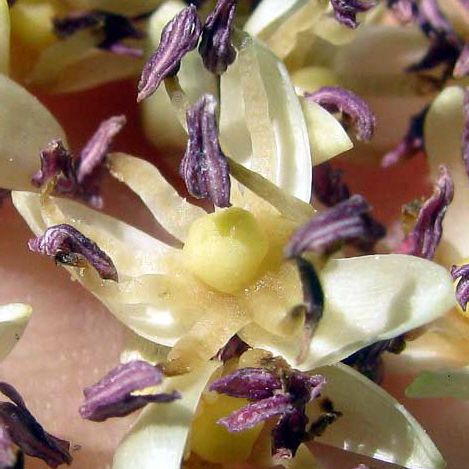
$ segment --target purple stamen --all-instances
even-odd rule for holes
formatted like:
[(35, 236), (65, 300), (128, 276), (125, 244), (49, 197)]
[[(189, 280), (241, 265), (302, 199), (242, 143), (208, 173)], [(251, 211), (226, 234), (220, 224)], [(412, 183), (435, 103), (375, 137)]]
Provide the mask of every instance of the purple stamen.
[(458, 283), (456, 287), (456, 298), (463, 311), (466, 311), (469, 298), (469, 263), (461, 266), (453, 266), (451, 269), (451, 274), (454, 280), (459, 279)]
[(231, 42), (231, 37), (236, 8), (236, 0), (218, 0), (215, 7), (208, 17), (203, 28), (201, 42), (199, 46), (199, 52), (202, 56), (205, 67), (213, 73), (220, 75), (233, 63), (236, 57), (236, 52)]
[(411, 117), (409, 127), (404, 137), (395, 148), (386, 153), (382, 159), (381, 164), (384, 168), (391, 166), (403, 160), (407, 160), (424, 151), (424, 136), (423, 138), (424, 123), (429, 107), (430, 106), (425, 106), (420, 112)]
[(395, 252), (412, 255), (428, 259), (432, 259), (440, 241), (442, 234), (442, 223), (448, 207), (453, 198), (454, 192), (454, 187), (453, 182), (446, 167), (442, 165), (440, 168), (440, 174), (434, 187), (434, 191), (431, 197), (427, 199), (420, 210), (414, 227)]
[(325, 86), (314, 92), (308, 92), (304, 93), (304, 97), (308, 100), (318, 104), (328, 111), (332, 113), (340, 112), (348, 120), (355, 129), (357, 139), (363, 141), (370, 141), (373, 135), (375, 127), (375, 117), (371, 110), (364, 100), (351, 91), (338, 87)]
[(315, 216), (293, 233), (284, 251), (285, 257), (290, 258), (301, 256), (301, 254), (307, 251), (323, 252), (328, 250), (338, 243), (346, 241), (359, 241), (368, 243), (376, 241), (377, 231), (376, 226), (370, 223), (370, 219), (365, 217), (369, 213), (370, 209), (369, 205), (363, 197), (359, 195), (354, 195), (348, 199), (321, 213)]
[(60, 439), (46, 432), (30, 412), (26, 406), (24, 401), (15, 388), (3, 381), (0, 385), (0, 392), (10, 399), (13, 402), (0, 402), (0, 426), (3, 436), (2, 441), (5, 445), (8, 439), (13, 442), (19, 447), (21, 451), (30, 456), (42, 459), (47, 464), (51, 467), (55, 468), (62, 464), (69, 464), (73, 461), (69, 453), (70, 442)]
[(322, 376), (316, 375), (312, 376), (293, 370), (286, 369), (282, 366), (278, 368), (274, 366), (273, 371), (260, 368), (252, 368), (240, 369), (213, 382), (209, 390), (236, 397), (248, 398), (255, 401), (219, 420), (218, 423), (224, 426), (231, 432), (236, 432), (248, 429), (272, 417), (280, 416), (272, 432), (272, 455), (277, 458), (290, 458), (294, 456), (300, 444), (310, 438), (306, 429), (308, 418), (305, 413), (306, 404), (318, 397), (326, 381)]
[(70, 13), (66, 16), (62, 18), (57, 18), (53, 20), (54, 33), (60, 38), (67, 38), (79, 31), (86, 29), (93, 28), (103, 33), (104, 39), (96, 47), (116, 53), (134, 56), (141, 56), (143, 51), (126, 46), (121, 43), (124, 39), (140, 39), (144, 37), (144, 33), (134, 26), (131, 19), (121, 15), (99, 10), (93, 10), (84, 12), (80, 11)]
[(353, 29), (357, 27), (359, 24), (356, 18), (356, 14), (368, 11), (376, 5), (376, 3), (372, 1), (362, 0), (329, 0), (332, 6), (334, 11), (334, 15), (337, 21), (345, 26)]
[(69, 266), (80, 267), (84, 267), (88, 263), (94, 267), (102, 279), (109, 279), (118, 282), (118, 274), (113, 262), (109, 256), (98, 247), (99, 246), (70, 225), (62, 224), (49, 227), (43, 234), (29, 240), (28, 244), (29, 250), (48, 256), (54, 257), (56, 261)]
[(255, 400), (265, 399), (274, 395), (274, 391), (280, 389), (282, 384), (280, 380), (267, 370), (260, 368), (242, 368), (213, 382), (210, 386), (208, 390), (224, 394), (233, 397), (243, 398)]
[(333, 169), (329, 162), (325, 162), (313, 168), (313, 188), (314, 196), (323, 204), (328, 207), (334, 206), (340, 202), (350, 198), (350, 191), (347, 185), (342, 180), (342, 171), (337, 169)]
[(248, 344), (243, 341), (236, 333), (235, 335), (231, 337), (224, 347), (221, 348), (216, 355), (216, 359), (225, 363), (230, 359), (239, 357), (246, 351), (250, 348)]
[(41, 187), (50, 180), (55, 178), (54, 188), (55, 194), (66, 195), (82, 199), (95, 208), (102, 208), (103, 202), (99, 192), (99, 182), (104, 160), (114, 137), (122, 128), (126, 122), (125, 116), (114, 116), (101, 123), (98, 129), (93, 135), (85, 146), (78, 158), (73, 158), (72, 154), (66, 149), (61, 140), (52, 140), (40, 154), (41, 162), (41, 167), (32, 178), (32, 183), (37, 187)]
[(135, 360), (125, 364), (121, 364), (112, 370), (97, 383), (87, 388), (83, 391), (85, 398), (84, 404), (80, 407), (79, 411), (82, 418), (94, 421), (103, 421), (109, 418), (125, 416), (143, 407), (149, 403), (155, 402), (164, 403), (171, 402), (181, 397), (178, 392), (135, 395), (133, 393), (161, 383), (163, 379), (163, 374), (160, 368), (144, 361)]
[(299, 354), (297, 360), (300, 364), (304, 360), (314, 333), (323, 315), (325, 298), (323, 290), (318, 276), (312, 264), (301, 257), (296, 257), (296, 261), (299, 272), (302, 285), (304, 303), (305, 305), (305, 312), (304, 331)]
[(181, 60), (185, 55), (196, 47), (202, 30), (202, 26), (194, 5), (190, 5), (177, 14), (163, 29), (159, 46), (144, 66), (138, 86), (138, 92), (137, 103), (153, 94), (165, 78), (175, 75), (179, 69)]
[(180, 164), (180, 174), (183, 179), (190, 194), (197, 198), (208, 198), (216, 207), (230, 207), (230, 183), (228, 162), (219, 145), (215, 111), (217, 102), (213, 96), (205, 93), (187, 112), (188, 141), (185, 154)]

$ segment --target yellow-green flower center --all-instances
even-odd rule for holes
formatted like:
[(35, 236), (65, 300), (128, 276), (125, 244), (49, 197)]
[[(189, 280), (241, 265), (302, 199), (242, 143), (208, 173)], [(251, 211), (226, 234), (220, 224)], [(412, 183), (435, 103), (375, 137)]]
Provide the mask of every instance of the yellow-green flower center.
[(248, 285), (256, 276), (268, 249), (268, 242), (263, 231), (254, 217), (249, 211), (234, 207), (209, 214), (195, 221), (191, 227), (183, 251), (184, 266), (198, 278), (214, 289), (226, 293), (233, 293)]

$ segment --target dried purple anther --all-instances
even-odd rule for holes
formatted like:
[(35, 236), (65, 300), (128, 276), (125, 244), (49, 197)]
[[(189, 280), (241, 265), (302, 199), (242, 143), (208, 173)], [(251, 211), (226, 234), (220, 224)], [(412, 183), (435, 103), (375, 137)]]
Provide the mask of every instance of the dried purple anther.
[(85, 398), (84, 404), (80, 407), (79, 411), (82, 418), (99, 422), (109, 418), (125, 416), (143, 407), (149, 403), (168, 403), (182, 397), (177, 391), (166, 393), (162, 392), (147, 394), (140, 393), (147, 388), (161, 384), (164, 376), (160, 368), (144, 361), (135, 360), (118, 366), (112, 370), (97, 383), (83, 390)]
[(454, 280), (460, 279), (459, 280), (456, 287), (456, 298), (463, 311), (466, 311), (469, 300), (469, 263), (461, 266), (453, 266), (451, 269), (451, 274)]
[(142, 56), (143, 50), (125, 46), (121, 41), (128, 39), (140, 39), (144, 36), (143, 32), (136, 28), (130, 18), (117, 14), (99, 10), (73, 12), (62, 18), (55, 18), (53, 21), (53, 30), (57, 37), (62, 38), (66, 38), (82, 30), (92, 28), (103, 34), (103, 38), (96, 47), (116, 53), (134, 56)]
[(368, 11), (376, 5), (376, 3), (372, 1), (366, 0), (329, 0), (332, 6), (334, 11), (334, 15), (337, 21), (347, 27), (352, 28), (356, 28), (359, 24), (356, 18), (357, 14)]
[(278, 374), (274, 371), (261, 368), (242, 368), (213, 382), (209, 390), (235, 397), (248, 399), (254, 402), (217, 421), (231, 432), (238, 432), (246, 430), (272, 417), (279, 417), (277, 423), (272, 430), (272, 454), (277, 458), (290, 458), (294, 456), (300, 444), (307, 440), (307, 430), (308, 418), (305, 413), (305, 406), (314, 399), (318, 397), (325, 382), (324, 378), (318, 375), (312, 376), (297, 371), (282, 368)]
[(89, 140), (77, 158), (76, 158), (66, 149), (61, 140), (52, 140), (40, 154), (41, 162), (41, 167), (32, 178), (32, 183), (37, 187), (42, 187), (50, 180), (55, 178), (54, 190), (56, 194), (66, 195), (84, 200), (95, 208), (101, 208), (103, 204), (99, 191), (99, 183), (103, 163), (113, 139), (126, 123), (126, 116), (114, 116), (101, 123), (97, 130)]
[(110, 257), (98, 247), (99, 246), (70, 225), (62, 224), (49, 227), (43, 234), (29, 240), (28, 244), (29, 250), (48, 256), (54, 257), (57, 262), (70, 266), (77, 267), (83, 267), (89, 264), (94, 267), (102, 279), (108, 279), (118, 282), (118, 273)]
[[(22, 453), (41, 459), (50, 467), (55, 468), (63, 464), (69, 464), (73, 461), (69, 451), (70, 446), (69, 442), (58, 438), (46, 432), (29, 411), (19, 393), (8, 383), (0, 382), (0, 392), (13, 402), (0, 402), (0, 467), (7, 469), (22, 468)], [(14, 452), (13, 444), (19, 448), (19, 453)]]
[(203, 28), (201, 42), (199, 46), (199, 51), (203, 59), (205, 67), (213, 73), (220, 75), (233, 63), (236, 57), (236, 52), (231, 42), (231, 37), (236, 8), (237, 0), (218, 0), (215, 7), (208, 17)]
[(326, 162), (314, 167), (313, 172), (313, 193), (317, 200), (329, 208), (349, 198), (350, 196), (350, 191), (347, 185), (342, 180), (342, 171), (331, 167), (330, 163)]
[(296, 257), (296, 261), (302, 285), (304, 304), (305, 316), (303, 338), (301, 343), (300, 352), (297, 358), (297, 362), (300, 363), (305, 359), (314, 333), (323, 315), (325, 298), (324, 293), (319, 278), (313, 265), (309, 262), (301, 257)]
[(393, 165), (405, 159), (409, 159), (424, 151), (424, 139), (423, 135), (424, 127), (424, 123), (429, 107), (430, 106), (425, 106), (420, 112), (411, 117), (409, 126), (406, 134), (397, 146), (385, 154), (381, 162), (381, 166), (385, 168)]
[(219, 145), (215, 111), (217, 103), (213, 96), (205, 94), (188, 110), (186, 115), (188, 132), (188, 141), (185, 154), (181, 162), (180, 173), (190, 194), (197, 198), (206, 198), (218, 207), (230, 207), (230, 182), (228, 162)]
[(180, 66), (180, 62), (183, 57), (197, 46), (202, 29), (201, 23), (194, 5), (190, 5), (177, 14), (165, 27), (162, 32), (159, 46), (144, 66), (138, 86), (138, 90), (137, 103), (153, 94), (165, 78), (175, 75), (178, 71)]
[(333, 113), (340, 112), (345, 119), (354, 127), (357, 139), (363, 141), (368, 141), (372, 138), (375, 128), (375, 116), (364, 100), (351, 91), (338, 87), (325, 86), (314, 92), (305, 92), (304, 97), (309, 101), (317, 103), (329, 112)]
[(452, 179), (446, 167), (442, 165), (440, 168), (440, 174), (434, 188), (432, 196), (427, 199), (420, 210), (414, 227), (410, 233), (404, 239), (396, 252), (420, 257), (428, 259), (432, 259), (440, 241), (442, 234), (442, 223), (448, 207), (452, 201), (454, 193), (454, 187)]
[(375, 242), (377, 239), (377, 231), (374, 225), (370, 223), (369, 213), (371, 209), (365, 199), (359, 195), (353, 195), (352, 197), (317, 215), (294, 232), (284, 250), (284, 254), (286, 258), (295, 258), (307, 251), (323, 252), (329, 250), (339, 243), (349, 241), (366, 243)]
[(239, 357), (246, 351), (251, 347), (245, 342), (236, 334), (231, 337), (224, 347), (219, 350), (215, 357), (218, 360), (224, 363), (233, 358)]

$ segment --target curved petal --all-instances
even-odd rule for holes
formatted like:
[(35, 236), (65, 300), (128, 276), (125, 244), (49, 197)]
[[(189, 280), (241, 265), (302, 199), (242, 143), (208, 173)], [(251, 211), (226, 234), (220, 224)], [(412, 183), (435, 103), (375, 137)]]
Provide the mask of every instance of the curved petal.
[(255, 10), (250, 16), (244, 27), (245, 31), (252, 35), (255, 35), (261, 37), (262, 33), (270, 29), (284, 21), (289, 16), (306, 4), (310, 0), (262, 0)]
[(67, 93), (90, 89), (99, 85), (138, 76), (143, 65), (142, 60), (138, 58), (124, 55), (120, 55), (100, 49), (93, 48), (87, 50), (76, 60), (63, 68), (59, 72), (52, 83), (47, 85), (47, 91), (53, 93)]
[[(256, 40), (245, 35), (238, 38), (238, 58), (221, 78), (220, 131), (220, 142), (227, 155), (270, 180), (284, 190), (302, 200), (309, 202), (311, 186), (310, 176), (311, 172), (310, 150), (307, 130), (300, 104), (285, 67), (266, 47)], [(250, 144), (240, 145), (240, 142), (250, 142)]]
[(209, 362), (194, 372), (181, 377), (169, 378), (164, 381), (164, 385), (179, 390), (184, 398), (171, 404), (151, 405), (144, 410), (136, 423), (120, 444), (114, 456), (112, 469), (153, 469), (156, 461), (158, 466), (167, 469), (180, 469), (191, 424), (201, 394), (217, 365), (215, 362)]
[(108, 156), (108, 162), (111, 174), (126, 185), (138, 195), (157, 220), (167, 231), (178, 239), (184, 242), (187, 237), (189, 228), (195, 220), (206, 214), (202, 208), (192, 205), (183, 198), (177, 192), (164, 178), (154, 165), (144, 160), (121, 153), (115, 153)]
[(468, 209), (469, 191), (469, 180), (465, 170), (461, 152), (463, 123), (463, 103), (464, 91), (462, 87), (452, 86), (443, 90), (433, 102), (426, 116), (424, 128), (425, 149), (428, 156), (428, 161), (431, 171), (434, 175), (438, 173), (439, 164), (445, 164), (448, 168), (455, 187), (453, 202), (449, 207), (443, 223), (443, 241), (439, 249), (438, 254), (443, 261), (449, 265), (458, 263), (463, 259), (469, 257), (469, 231), (467, 227), (467, 219), (464, 215)]
[(162, 261), (164, 256), (171, 248), (156, 239), (133, 227), (112, 217), (75, 202), (67, 199), (51, 198), (52, 203), (57, 209), (57, 214), (52, 216), (41, 211), (40, 195), (27, 192), (12, 192), (12, 198), (15, 206), (35, 234), (42, 234), (48, 226), (64, 223), (70, 224), (94, 241), (111, 257), (120, 275), (127, 277), (141, 276), (147, 274), (160, 274), (166, 272)]
[(87, 207), (65, 199), (51, 199), (56, 212), (44, 214), (45, 210), (41, 210), (40, 195), (26, 192), (12, 192), (12, 198), (15, 206), (35, 234), (40, 234), (49, 226), (61, 223), (71, 224), (97, 243), (111, 258), (116, 266), (121, 281), (118, 283), (101, 280), (93, 269), (66, 268), (72, 276), (109, 308), (112, 313), (129, 328), (149, 340), (171, 346), (187, 331), (191, 324), (189, 320), (178, 314), (178, 308), (169, 308), (169, 302), (173, 302), (177, 295), (177, 285), (173, 285), (164, 274), (167, 267), (165, 260), (168, 252), (174, 250), (133, 227)]
[(15, 304), (0, 305), (0, 360), (3, 360), (11, 351), (21, 337), (29, 321), (32, 312), (32, 308), (29, 305), (17, 303)]
[(344, 414), (317, 441), (332, 445), (347, 450), (399, 465), (411, 469), (442, 469), (446, 466), (443, 458), (434, 444), (423, 429), (407, 410), (383, 389), (354, 370), (344, 365), (329, 366), (314, 370), (314, 373), (319, 373), (326, 378), (327, 383), (322, 394), (330, 398), (334, 404), (334, 408)]
[(40, 166), (39, 152), (53, 139), (61, 138), (65, 143), (66, 138), (62, 129), (58, 123), (45, 107), (32, 95), (28, 91), (5, 76), (0, 75), (0, 140), (0, 187), (5, 189), (24, 190), (35, 190), (31, 183), (31, 178)]
[(318, 165), (344, 152), (353, 148), (353, 143), (342, 126), (335, 117), (321, 106), (316, 103), (307, 101), (301, 97), (301, 102), (305, 120), (307, 125), (312, 159), (314, 165)]
[[(303, 370), (340, 361), (360, 349), (375, 342), (394, 337), (433, 321), (450, 309), (455, 303), (453, 287), (448, 272), (442, 267), (429, 261), (415, 257), (391, 254), (332, 260), (327, 264), (320, 277), (325, 295), (325, 311), (312, 340), (307, 356), (298, 367)], [(299, 350), (299, 339), (288, 340), (270, 334), (258, 327), (251, 325), (241, 331), (240, 336), (250, 345), (269, 350), (284, 357), (294, 364)]]
[(10, 23), (9, 8), (7, 0), (0, 0), (0, 73), (7, 75), (9, 71), (10, 53)]
[(469, 399), (469, 366), (455, 369), (446, 369), (435, 371), (427, 371), (420, 373), (407, 388), (405, 392), (407, 397), (418, 398), (427, 398), (450, 397), (467, 400)]

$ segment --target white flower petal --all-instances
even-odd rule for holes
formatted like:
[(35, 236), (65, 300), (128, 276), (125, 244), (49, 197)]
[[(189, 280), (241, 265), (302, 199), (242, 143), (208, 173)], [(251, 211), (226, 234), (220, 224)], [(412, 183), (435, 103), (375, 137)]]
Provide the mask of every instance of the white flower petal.
[(16, 303), (14, 304), (0, 305), (0, 360), (3, 360), (11, 351), (21, 337), (29, 321), (33, 309), (29, 305)]
[(441, 163), (447, 165), (454, 182), (455, 187), (453, 203), (449, 206), (443, 224), (443, 241), (439, 248), (438, 254), (445, 263), (458, 263), (465, 258), (469, 257), (469, 231), (467, 227), (467, 218), (463, 215), (467, 214), (469, 195), (469, 180), (465, 170), (462, 158), (463, 101), (464, 93), (463, 87), (451, 86), (443, 90), (432, 103), (425, 120), (424, 132), (426, 152), (428, 156), (428, 161), (431, 171), (434, 176), (438, 173), (438, 168)]
[(380, 387), (351, 368), (340, 364), (313, 370), (326, 377), (327, 383), (322, 395), (329, 397), (332, 401), (336, 410), (340, 411), (344, 414), (317, 440), (340, 448), (396, 464), (411, 469), (441, 469), (445, 467), (445, 463), (440, 453), (425, 431), (401, 404)]
[(307, 101), (302, 97), (301, 103), (308, 131), (312, 160), (314, 165), (320, 164), (344, 152), (353, 148), (353, 143), (342, 126), (334, 116), (316, 103)]
[(47, 91), (51, 93), (68, 93), (91, 89), (92, 88), (103, 84), (138, 76), (143, 66), (143, 62), (140, 58), (124, 55), (120, 55), (104, 50), (93, 48), (87, 50), (84, 54), (80, 55), (77, 59), (60, 70), (53, 82), (47, 85)]
[(262, 0), (255, 10), (250, 16), (244, 27), (245, 31), (254, 36), (254, 35), (259, 36), (262, 32), (282, 23), (285, 19), (297, 10), (309, 2), (309, 0)]
[(45, 107), (28, 91), (5, 76), (0, 75), (0, 140), (0, 188), (23, 190), (34, 190), (30, 179), (40, 167), (39, 152), (53, 139), (60, 138), (66, 143), (64, 132), (58, 123)]
[(154, 165), (144, 160), (121, 153), (115, 153), (108, 156), (109, 167), (112, 175), (125, 184), (139, 196), (162, 227), (175, 237), (184, 242), (187, 237), (189, 228), (195, 220), (206, 214), (202, 208), (192, 205), (179, 195), (172, 185), (168, 183)]
[(10, 55), (10, 23), (9, 8), (7, 0), (0, 0), (0, 74), (8, 74), (9, 69)]
[(12, 198), (15, 206), (35, 234), (42, 234), (50, 226), (61, 223), (71, 224), (95, 242), (110, 256), (117, 268), (121, 282), (102, 281), (93, 269), (85, 269), (67, 268), (71, 275), (81, 283), (94, 295), (107, 306), (112, 313), (129, 328), (147, 339), (167, 345), (173, 345), (181, 335), (185, 333), (190, 325), (186, 324), (176, 313), (177, 308), (168, 308), (168, 302), (175, 294), (164, 273), (166, 268), (163, 260), (171, 248), (133, 227), (87, 207), (65, 199), (51, 199), (58, 213), (57, 218), (48, 216), (47, 221), (43, 217), (45, 212), (41, 208), (39, 194), (25, 192), (12, 192)]
[(181, 400), (168, 404), (156, 404), (150, 405), (144, 410), (136, 423), (118, 447), (113, 460), (113, 469), (154, 469), (155, 465), (165, 469), (180, 469), (192, 420), (201, 394), (217, 365), (215, 362), (210, 362), (194, 372), (180, 377), (167, 379), (163, 382), (166, 388), (179, 390), (183, 396)]
[(299, 351), (299, 341), (275, 336), (253, 325), (244, 328), (241, 335), (249, 344), (282, 355), (292, 363), (303, 370), (340, 361), (363, 347), (378, 341), (394, 337), (435, 320), (451, 308), (455, 302), (452, 282), (448, 272), (437, 264), (417, 257), (391, 254), (332, 260), (326, 266), (321, 273), (321, 281), (325, 296), (325, 311), (311, 342), (309, 351), (304, 361), (298, 365), (294, 363)]
[[(266, 177), (288, 193), (308, 202), (311, 190), (311, 166), (308, 134), (300, 103), (285, 67), (266, 47), (256, 40), (246, 35), (242, 35), (237, 40), (240, 49), (236, 61), (221, 78), (220, 140), (223, 148), (231, 158)], [(251, 142), (242, 145), (238, 142)]]
[(406, 388), (406, 396), (414, 398), (427, 398), (450, 397), (467, 400), (469, 399), (469, 366), (455, 369), (444, 369), (437, 371), (425, 371), (418, 375), (410, 385)]

